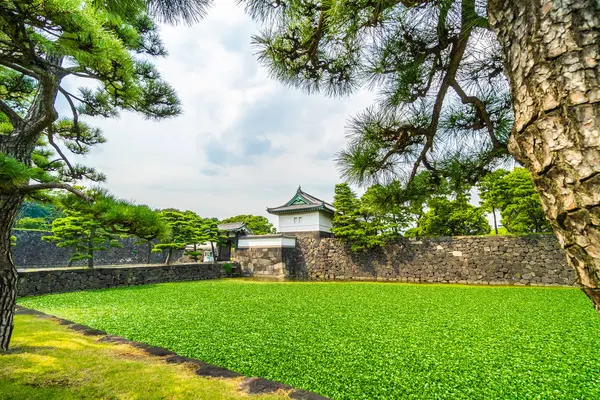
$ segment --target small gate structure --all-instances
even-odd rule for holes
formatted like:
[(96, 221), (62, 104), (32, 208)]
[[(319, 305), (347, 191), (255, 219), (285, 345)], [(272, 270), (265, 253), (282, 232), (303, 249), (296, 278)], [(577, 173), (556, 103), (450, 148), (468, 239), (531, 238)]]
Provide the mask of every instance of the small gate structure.
[(237, 249), (239, 238), (252, 234), (252, 231), (246, 226), (244, 222), (234, 222), (230, 223), (218, 224), (219, 231), (223, 232), (227, 238), (223, 243), (218, 245), (217, 254), (217, 261), (230, 261), (232, 255), (233, 249)]

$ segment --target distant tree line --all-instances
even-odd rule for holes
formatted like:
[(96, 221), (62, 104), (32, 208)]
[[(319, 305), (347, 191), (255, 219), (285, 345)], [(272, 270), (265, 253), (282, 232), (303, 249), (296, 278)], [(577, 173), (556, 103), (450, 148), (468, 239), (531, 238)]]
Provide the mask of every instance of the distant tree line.
[[(521, 234), (551, 232), (551, 227), (544, 215), (539, 196), (535, 189), (528, 171), (523, 168), (516, 168), (511, 171), (500, 169), (486, 175), (474, 184), (465, 183), (464, 180), (437, 176), (428, 171), (419, 172), (409, 186), (394, 181), (387, 185), (377, 184), (369, 187), (359, 198), (346, 182), (336, 185), (333, 205), (336, 209), (333, 221), (332, 233), (349, 244), (354, 252), (380, 246), (394, 238), (416, 236), (443, 236), (488, 235), (491, 229), (485, 214), (492, 213), (494, 221), (494, 233)], [(471, 205), (471, 193), (476, 187), (480, 200), (480, 206)], [(499, 212), (503, 229), (498, 228), (497, 214)]]
[[(32, 200), (23, 202), (13, 228), (47, 231), (53, 232), (41, 239), (53, 243), (59, 247), (70, 248), (72, 253), (67, 266), (76, 261), (86, 260), (88, 267), (94, 268), (94, 253), (114, 247), (121, 247), (119, 238), (134, 237), (138, 239), (138, 244), (147, 246), (147, 263), (150, 263), (151, 252), (167, 252), (165, 263), (170, 264), (174, 250), (183, 250), (186, 255), (197, 261), (201, 258), (202, 252), (197, 249), (197, 244), (210, 243), (214, 255), (216, 245), (223, 243), (226, 238), (218, 228), (219, 220), (215, 218), (203, 218), (191, 210), (182, 211), (172, 208), (161, 210), (154, 210), (145, 205), (139, 205), (115, 197), (104, 190), (92, 189), (84, 191), (89, 200), (84, 200), (80, 196), (69, 194), (58, 196), (48, 196), (43, 202)], [(265, 217), (245, 214), (225, 219), (221, 222), (243, 222), (255, 234), (275, 233), (275, 228)], [(13, 235), (13, 246), (17, 240)]]

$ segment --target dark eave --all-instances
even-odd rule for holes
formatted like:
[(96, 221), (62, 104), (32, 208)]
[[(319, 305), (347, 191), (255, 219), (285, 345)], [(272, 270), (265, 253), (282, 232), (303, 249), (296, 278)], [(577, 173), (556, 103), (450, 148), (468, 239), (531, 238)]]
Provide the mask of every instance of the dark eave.
[(335, 208), (330, 204), (307, 193), (302, 191), (300, 186), (295, 195), (286, 203), (280, 207), (267, 208), (267, 212), (277, 215), (280, 214), (286, 214), (310, 211), (320, 211), (332, 214), (335, 212)]
[(291, 206), (285, 207), (285, 206), (274, 208), (267, 208), (267, 212), (274, 215), (295, 213), (313, 211), (321, 211), (329, 214), (333, 214), (334, 210), (329, 209), (324, 205), (305, 205), (301, 206)]

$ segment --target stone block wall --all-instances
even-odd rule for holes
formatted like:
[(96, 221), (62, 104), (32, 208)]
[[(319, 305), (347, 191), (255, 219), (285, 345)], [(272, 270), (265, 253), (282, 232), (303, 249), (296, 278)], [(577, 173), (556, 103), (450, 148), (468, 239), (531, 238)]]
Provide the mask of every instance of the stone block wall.
[(243, 274), (247, 276), (264, 277), (282, 279), (288, 276), (285, 270), (285, 263), (283, 258), (283, 254), (286, 249), (279, 247), (270, 247), (268, 248), (244, 248), (236, 249), (233, 257), (235, 261), (239, 263)]
[(576, 285), (576, 274), (567, 264), (564, 253), (554, 235), (533, 235), (524, 237), (499, 236), (479, 237), (458, 237), (430, 238), (417, 240), (401, 239), (390, 243), (383, 248), (371, 250), (363, 253), (354, 253), (342, 242), (334, 238), (322, 238), (298, 237), (296, 248), (288, 263), (288, 273), (301, 279), (318, 280), (385, 280), (407, 282), (432, 282), (488, 284), (535, 285)]
[(203, 280), (239, 276), (239, 265), (234, 263), (231, 273), (227, 273), (223, 266), (226, 262), (220, 262), (218, 264), (208, 263), (183, 264), (141, 267), (137, 266), (121, 267), (104, 267), (91, 269), (83, 268), (55, 269), (47, 269), (32, 271), (19, 271), (18, 292), (19, 297), (52, 293), (57, 293), (116, 287), (170, 282)]
[[(51, 236), (51, 232), (24, 230), (14, 230), (13, 234), (17, 239), (16, 246), (11, 249), (13, 261), (18, 268), (30, 268), (63, 267), (68, 266), (68, 261), (72, 253), (72, 249), (57, 247), (55, 243), (42, 241), (42, 236)], [(145, 244), (136, 244), (137, 238), (125, 238), (119, 240), (122, 247), (110, 248), (105, 251), (96, 251), (94, 257), (95, 265), (147, 264), (148, 246)], [(166, 251), (158, 253), (151, 253), (150, 264), (157, 264), (164, 263), (166, 256)], [(174, 251), (173, 262), (181, 259), (183, 251)], [(86, 260), (74, 262), (73, 266), (82, 266), (87, 264)]]

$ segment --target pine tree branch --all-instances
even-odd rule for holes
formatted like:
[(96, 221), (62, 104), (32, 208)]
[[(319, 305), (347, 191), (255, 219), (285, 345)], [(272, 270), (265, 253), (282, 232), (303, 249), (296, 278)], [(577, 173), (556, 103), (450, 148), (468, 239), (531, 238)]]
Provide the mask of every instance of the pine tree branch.
[(310, 47), (308, 51), (309, 58), (312, 65), (316, 68), (317, 66), (317, 61), (316, 56), (318, 48), (319, 43), (322, 37), (324, 23), (325, 13), (322, 9), (319, 16), (318, 24)]
[(15, 127), (16, 127), (23, 123), (23, 119), (7, 104), (4, 101), (0, 100), (0, 111), (4, 113), (10, 120), (14, 128)]
[(405, 126), (398, 129), (398, 135), (391, 149), (385, 154), (380, 163), (381, 167), (385, 164), (389, 158), (397, 152), (401, 143), (402, 142), (408, 140), (408, 134), (411, 133), (414, 135), (418, 135), (420, 134), (426, 136), (428, 135), (428, 131), (424, 129), (412, 126)]
[(69, 104), (71, 110), (73, 115), (73, 126), (77, 135), (78, 139), (80, 134), (80, 130), (78, 122), (78, 114), (79, 114), (75, 105), (71, 97), (72, 95), (64, 89), (63, 89), (59, 84), (58, 89), (60, 92), (66, 99)]
[(14, 70), (23, 74), (31, 77), (37, 79), (39, 79), (39, 75), (35, 72), (31, 70), (25, 68), (21, 66), (9, 61), (5, 59), (0, 58), (0, 65), (2, 65), (6, 67)]
[(97, 108), (91, 103), (67, 91), (63, 88), (59, 87), (60, 92), (66, 96), (68, 96), (72, 99), (74, 99), (86, 105), (96, 112), (99, 112)]
[(55, 143), (54, 139), (54, 135), (52, 131), (48, 129), (47, 135), (48, 139), (48, 143), (55, 149), (57, 153), (60, 157), (65, 163), (69, 169), (71, 175), (74, 179), (78, 179), (79, 178), (75, 172), (75, 171), (72, 165), (68, 159), (65, 155), (61, 150), (59, 146)]
[(81, 191), (65, 183), (53, 182), (49, 182), (47, 183), (43, 183), (27, 185), (28, 186), (19, 187), (18, 190), (20, 193), (27, 194), (41, 190), (54, 189), (59, 189), (66, 190), (76, 195), (86, 201), (90, 202), (93, 200)]
[(79, 77), (91, 79), (100, 80), (102, 81), (103, 79), (102, 77), (96, 74), (94, 74), (86, 70), (79, 66), (75, 66), (77, 67), (62, 68), (60, 69), (69, 74), (71, 74)]
[(58, 84), (52, 76), (43, 76), (38, 83), (38, 90), (30, 107), (25, 117), (25, 121), (31, 121), (27, 130), (23, 131), (23, 135), (32, 139), (37, 137), (40, 133), (56, 120), (58, 114), (54, 106), (57, 90), (58, 92)]
[(444, 100), (451, 83), (455, 81), (456, 75), (466, 49), (473, 27), (471, 23), (474, 13), (474, 0), (464, 0), (461, 5), (461, 30), (458, 39), (453, 44), (450, 50), (450, 57), (448, 69), (440, 85), (433, 109), (432, 117), (428, 130), (428, 139), (414, 165), (409, 178), (409, 184), (412, 182), (418, 171), (419, 166), (433, 145), (433, 139), (437, 131), (442, 108)]
[(451, 87), (454, 89), (461, 99), (463, 104), (471, 104), (477, 108), (487, 128), (488, 133), (492, 142), (493, 148), (506, 148), (506, 145), (502, 145), (495, 135), (494, 131), (494, 127), (492, 122), (486, 109), (485, 105), (482, 100), (475, 96), (468, 96), (460, 86), (455, 79), (451, 83)]

